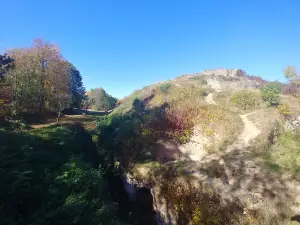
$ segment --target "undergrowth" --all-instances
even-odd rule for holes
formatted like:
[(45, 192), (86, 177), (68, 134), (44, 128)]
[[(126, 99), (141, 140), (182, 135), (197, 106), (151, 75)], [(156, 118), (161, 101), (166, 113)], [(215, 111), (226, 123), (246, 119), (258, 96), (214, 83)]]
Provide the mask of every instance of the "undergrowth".
[(260, 95), (258, 91), (256, 90), (240, 90), (238, 91), (226, 91), (216, 92), (214, 96), (218, 104), (226, 109), (234, 112), (241, 113), (249, 112), (263, 107)]
[(300, 132), (299, 130), (296, 132), (284, 132), (279, 135), (277, 142), (272, 145), (264, 152), (263, 157), (265, 163), (268, 168), (276, 172), (282, 173), (286, 173), (291, 175), (300, 181)]
[(245, 90), (243, 91), (238, 91), (232, 94), (231, 99), (230, 99), (233, 104), (240, 109), (245, 110), (253, 110), (259, 108), (261, 103), (260, 101), (259, 94), (253, 91)]
[(0, 130), (0, 220), (2, 224), (50, 224), (122, 224), (118, 218), (118, 208), (114, 201), (112, 201), (107, 193), (106, 182), (104, 176), (106, 172), (104, 167), (100, 168), (98, 166), (103, 163), (101, 158), (97, 152), (91, 138), (79, 124), (66, 124), (62, 126), (56, 125), (41, 129), (4, 132)]
[(98, 121), (98, 128), (100, 132), (99, 145), (113, 150), (119, 159), (126, 168), (132, 164), (149, 160), (156, 160), (155, 156), (147, 153), (147, 149), (157, 141), (163, 139), (175, 140), (179, 145), (188, 142), (193, 134), (193, 130), (194, 126), (200, 126), (203, 134), (215, 142), (218, 148), (224, 148), (233, 141), (242, 128), (242, 123), (239, 117), (232, 112), (228, 112), (223, 109), (216, 106), (207, 105), (204, 98), (207, 94), (207, 89), (197, 87), (183, 88), (176, 88), (170, 87), (167, 92), (157, 91), (149, 97), (144, 97), (144, 100), (137, 99), (133, 100), (131, 110), (125, 114), (113, 114), (103, 118)]

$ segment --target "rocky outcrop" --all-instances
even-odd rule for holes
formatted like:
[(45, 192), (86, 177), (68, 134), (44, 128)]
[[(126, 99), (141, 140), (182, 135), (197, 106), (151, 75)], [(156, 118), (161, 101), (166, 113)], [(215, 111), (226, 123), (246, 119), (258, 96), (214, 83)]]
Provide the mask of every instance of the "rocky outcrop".
[(236, 89), (249, 88), (258, 88), (263, 84), (266, 82), (262, 79), (258, 77), (253, 76), (249, 76), (246, 72), (240, 69), (212, 69), (210, 70), (206, 70), (199, 73), (184, 75), (176, 79), (194, 79), (197, 77), (203, 77), (207, 80), (207, 85), (216, 90), (218, 90), (230, 88)]
[(296, 116), (298, 117), (293, 117), (285, 122), (285, 126), (287, 130), (294, 131), (298, 129), (300, 129), (300, 116)]
[(255, 78), (255, 77), (248, 76), (245, 72), (240, 69), (215, 69), (213, 70), (207, 70), (200, 73), (200, 75), (205, 76), (207, 79), (207, 84), (212, 88), (217, 90), (230, 88), (234, 89), (253, 88), (259, 88), (262, 84), (262, 80), (256, 79)]

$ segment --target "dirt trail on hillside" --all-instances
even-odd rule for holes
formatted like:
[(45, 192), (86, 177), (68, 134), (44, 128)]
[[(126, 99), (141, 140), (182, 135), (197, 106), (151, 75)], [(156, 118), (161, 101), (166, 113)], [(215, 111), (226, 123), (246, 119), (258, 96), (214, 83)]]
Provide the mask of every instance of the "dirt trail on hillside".
[(261, 132), (261, 130), (257, 128), (253, 122), (248, 119), (248, 116), (254, 114), (255, 114), (255, 112), (251, 112), (251, 113), (240, 115), (241, 118), (244, 125), (244, 129), (240, 137), (240, 139), (244, 140), (244, 143), (245, 147), (249, 146), (249, 141), (257, 137)]
[[(199, 152), (198, 160), (193, 160), (198, 157), (191, 158), (192, 162), (186, 162), (187, 170), (191, 172), (196, 179), (194, 180), (195, 184), (199, 183), (207, 184), (217, 190), (223, 198), (234, 202), (236, 198), (245, 203), (251, 209), (258, 209), (267, 205), (273, 213), (281, 213), (284, 206), (294, 211), (299, 211), (300, 207), (295, 207), (295, 197), (299, 199), (300, 187), (298, 182), (289, 178), (285, 178), (261, 167), (253, 158), (250, 146), (250, 141), (255, 139), (262, 131), (247, 117), (257, 112), (240, 115), (244, 125), (244, 129), (237, 139), (223, 151), (219, 151), (211, 154)], [(217, 105), (213, 99), (213, 95), (211, 92), (206, 98), (206, 102), (213, 105)]]
[(206, 97), (205, 100), (208, 104), (217, 105), (217, 104), (213, 99), (213, 93), (209, 93)]

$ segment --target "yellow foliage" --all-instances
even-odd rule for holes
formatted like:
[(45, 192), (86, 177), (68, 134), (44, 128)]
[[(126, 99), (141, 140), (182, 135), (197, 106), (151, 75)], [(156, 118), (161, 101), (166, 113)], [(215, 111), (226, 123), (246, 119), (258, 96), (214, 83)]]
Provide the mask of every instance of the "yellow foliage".
[(235, 106), (241, 109), (245, 110), (249, 110), (257, 108), (260, 104), (260, 99), (259, 94), (253, 91), (243, 90), (242, 91), (238, 91), (233, 94), (231, 98), (231, 100)]
[(279, 104), (277, 108), (280, 114), (284, 116), (285, 117), (287, 117), (291, 115), (292, 113), (290, 110), (289, 106), (286, 104)]

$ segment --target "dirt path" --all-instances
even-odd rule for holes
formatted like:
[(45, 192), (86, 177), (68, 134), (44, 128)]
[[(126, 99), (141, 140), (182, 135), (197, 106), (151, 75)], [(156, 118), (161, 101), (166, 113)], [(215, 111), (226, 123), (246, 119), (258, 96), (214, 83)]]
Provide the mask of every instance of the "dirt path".
[(252, 140), (258, 136), (261, 132), (261, 130), (257, 128), (253, 122), (248, 119), (248, 115), (249, 116), (256, 113), (255, 112), (251, 112), (251, 113), (240, 115), (240, 116), (242, 120), (244, 125), (244, 129), (242, 133), (239, 138), (244, 141), (244, 143), (245, 147), (249, 146), (249, 141)]
[[(88, 115), (65, 115), (60, 119), (60, 123), (58, 124), (63, 124), (70, 123), (72, 124), (77, 122), (81, 123), (86, 127), (92, 126), (95, 127), (97, 118), (96, 116)], [(47, 121), (47, 122), (39, 124), (30, 124), (31, 128), (35, 129), (46, 128), (48, 127), (57, 125), (56, 118), (52, 118)]]
[(213, 93), (209, 93), (206, 97), (205, 100), (208, 104), (217, 105), (217, 104), (213, 99)]
[[(183, 182), (198, 188), (206, 188), (214, 191), (220, 195), (223, 202), (231, 202), (242, 203), (245, 214), (253, 210), (263, 213), (266, 218), (269, 216), (284, 215), (287, 217), (300, 213), (300, 185), (296, 180), (284, 177), (269, 170), (256, 161), (251, 148), (250, 142), (260, 135), (261, 131), (248, 117), (256, 112), (239, 115), (244, 125), (243, 130), (236, 140), (222, 151), (214, 152), (210, 154), (204, 150), (204, 146), (207, 140), (203, 137), (200, 129), (194, 128), (194, 134), (190, 142), (180, 146), (162, 141), (161, 145), (163, 148), (160, 152), (168, 152), (172, 156), (175, 152), (181, 157), (174, 161), (174, 158), (164, 164), (178, 171), (179, 180)], [(164, 204), (160, 203), (156, 206), (156, 211), (160, 213), (164, 217), (168, 217), (167, 209), (164, 208)], [(208, 104), (217, 105), (213, 98), (213, 93), (210, 93), (205, 99)], [(148, 168), (147, 172), (143, 171), (145, 175), (150, 171)], [(268, 224), (263, 220), (261, 224)], [(160, 201), (159, 196), (156, 201)]]
[[(299, 193), (300, 189), (298, 182), (282, 177), (263, 168), (253, 158), (250, 146), (250, 141), (255, 139), (262, 131), (247, 117), (257, 112), (251, 112), (240, 116), (244, 125), (244, 129), (237, 139), (231, 145), (227, 147), (225, 151), (221, 151), (210, 154), (199, 153), (198, 161), (193, 160), (197, 157), (190, 158), (194, 162), (188, 162), (186, 166), (192, 172), (195, 177), (195, 183), (207, 184), (217, 190), (223, 198), (234, 202), (236, 198), (245, 203), (249, 209), (259, 209), (266, 206), (275, 213), (284, 211), (283, 206), (287, 209), (294, 211), (300, 211), (300, 206), (296, 207), (294, 201), (297, 196), (300, 203)], [(213, 105), (217, 105), (213, 99), (213, 95), (211, 92), (206, 98), (206, 102)]]

